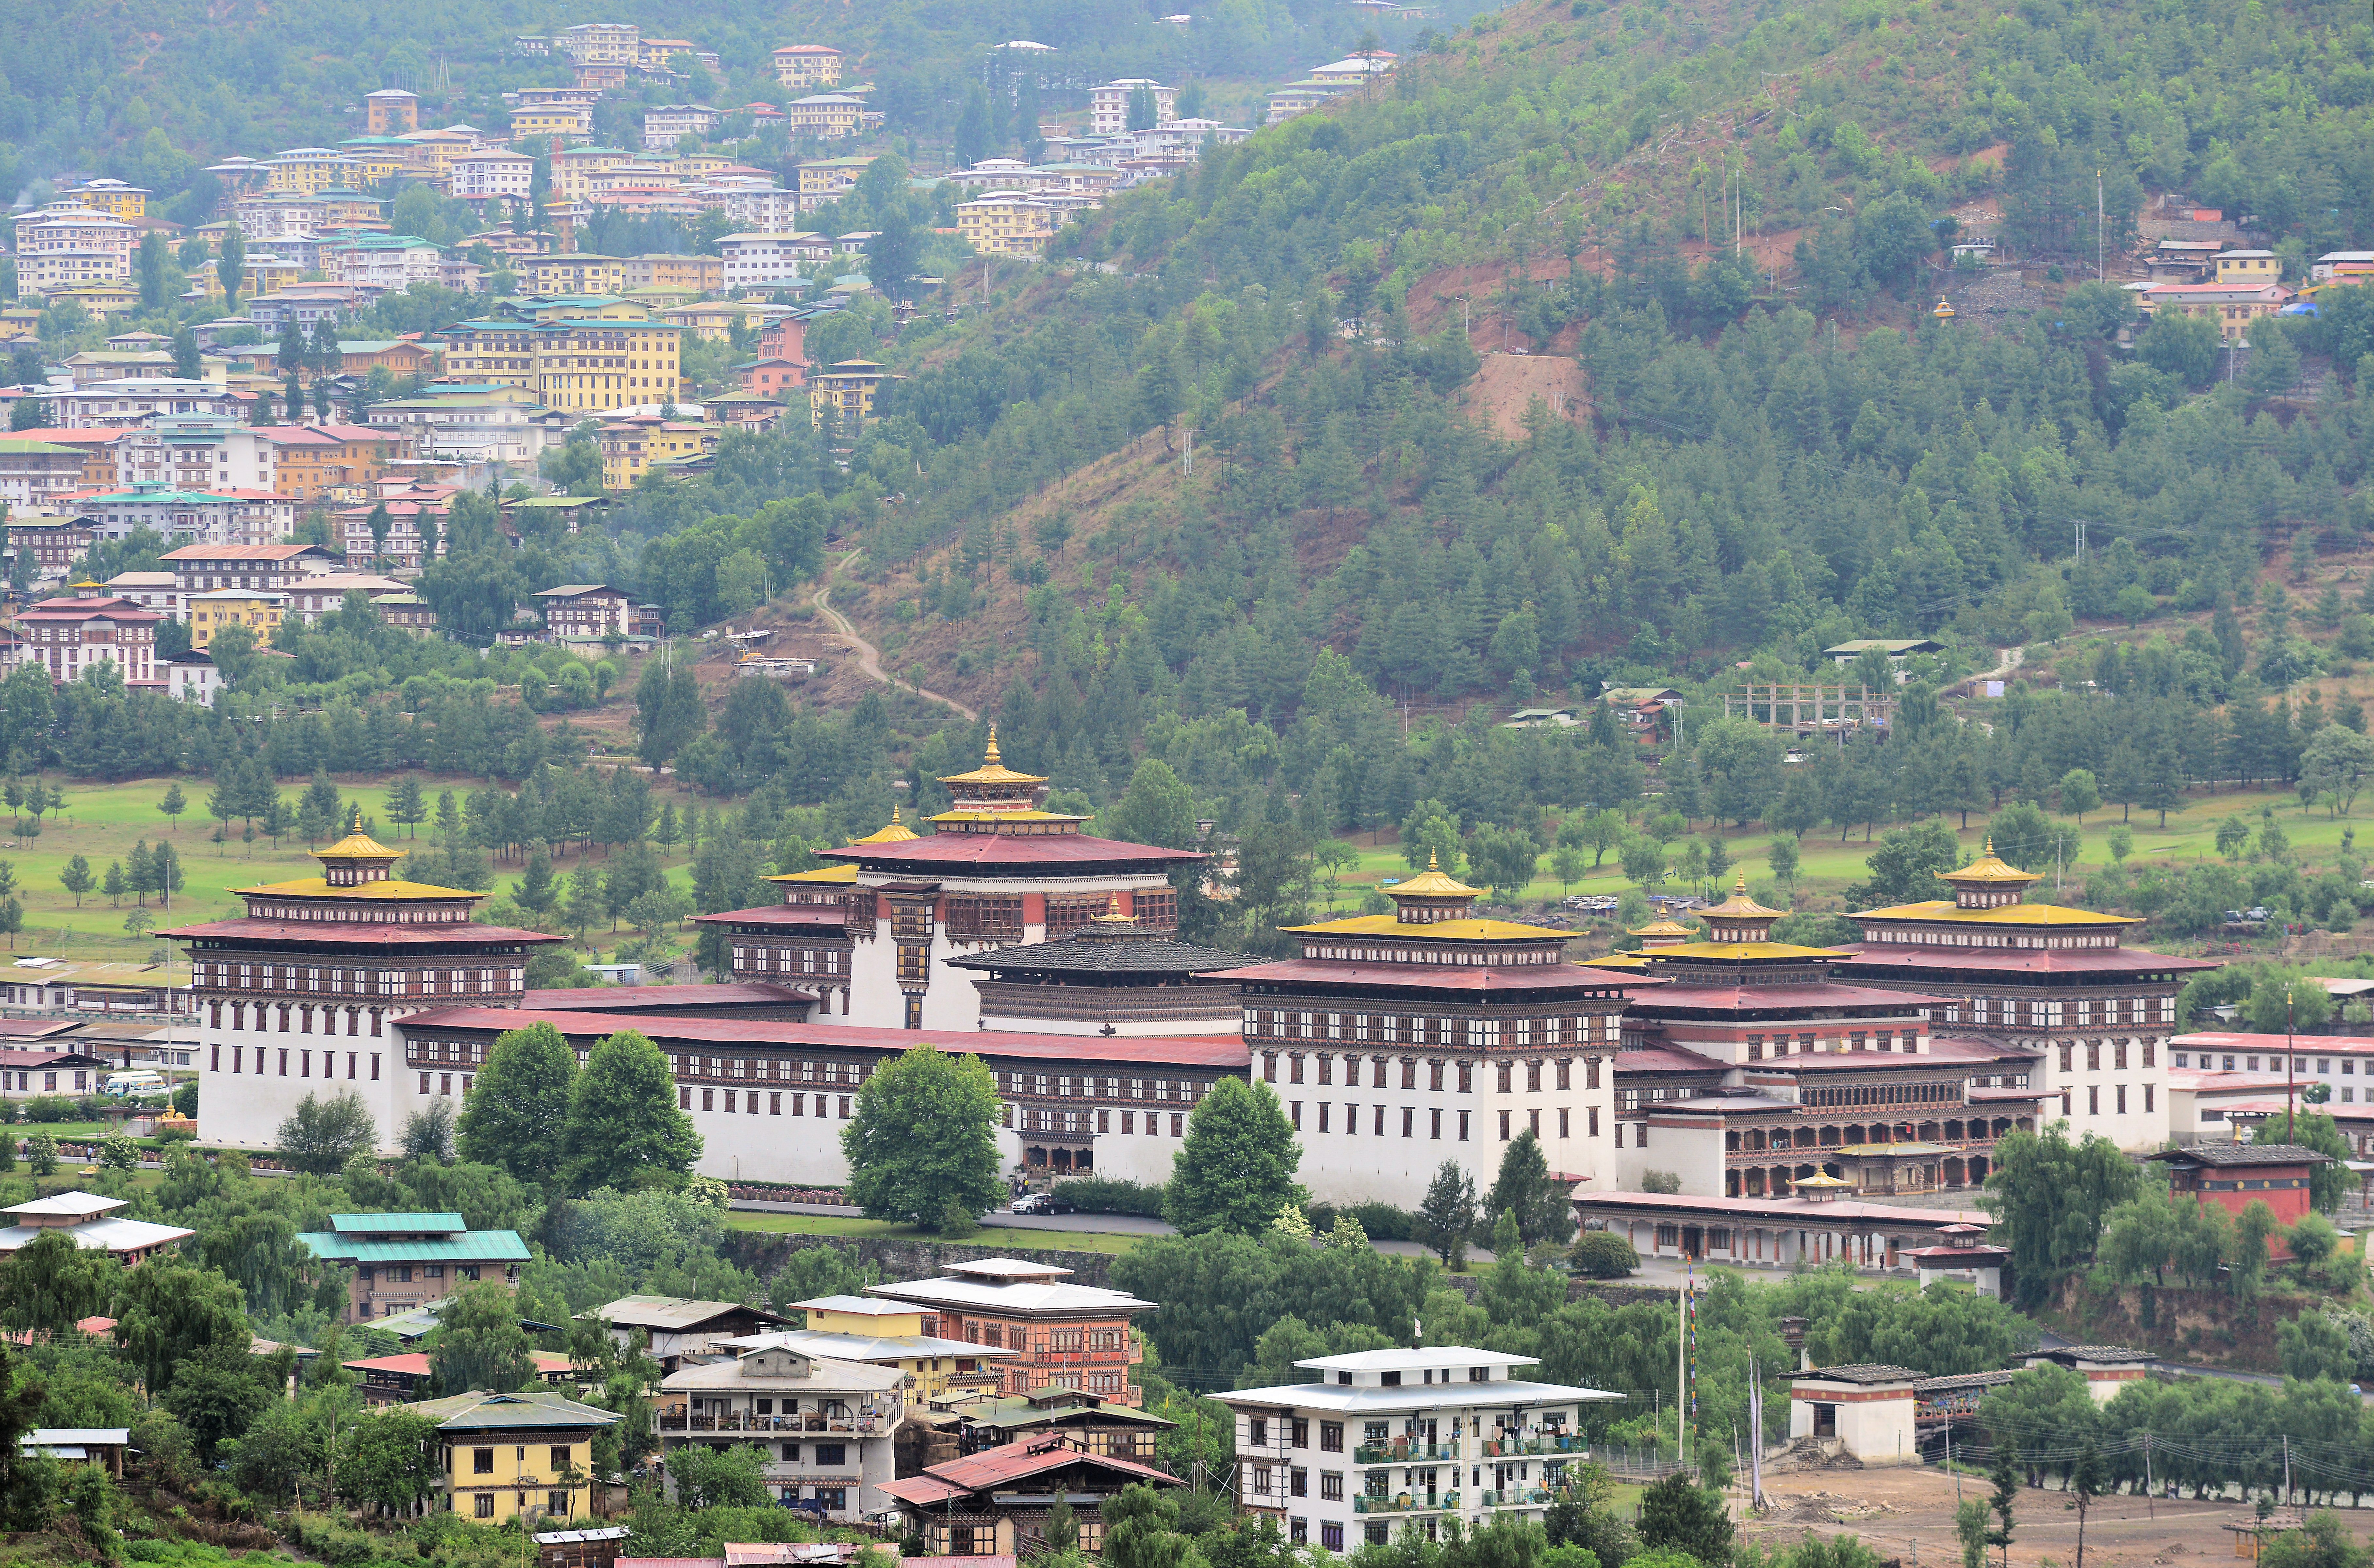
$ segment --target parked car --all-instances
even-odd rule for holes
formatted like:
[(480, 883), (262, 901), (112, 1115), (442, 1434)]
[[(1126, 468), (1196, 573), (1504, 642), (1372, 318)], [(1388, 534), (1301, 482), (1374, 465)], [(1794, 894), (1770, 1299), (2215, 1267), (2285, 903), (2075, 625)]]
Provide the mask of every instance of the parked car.
[(1017, 1214), (1071, 1214), (1076, 1212), (1075, 1205), (1052, 1193), (1040, 1192), (1027, 1195), (1015, 1200), (1011, 1207), (1011, 1212)]

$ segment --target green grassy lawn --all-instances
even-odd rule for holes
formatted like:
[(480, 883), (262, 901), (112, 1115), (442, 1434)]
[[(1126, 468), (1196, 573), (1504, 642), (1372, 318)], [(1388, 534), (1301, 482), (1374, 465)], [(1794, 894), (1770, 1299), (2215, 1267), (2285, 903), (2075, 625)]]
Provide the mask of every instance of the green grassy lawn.
[[(73, 855), (82, 855), (101, 881), (110, 862), (124, 862), (137, 841), (171, 843), (182, 861), (187, 885), (166, 910), (151, 895), (146, 905), (159, 927), (237, 916), (244, 911), (234, 889), (320, 875), (308, 845), (294, 840), (240, 842), (241, 823), (231, 823), (232, 840), (217, 845), (204, 803), (212, 784), (205, 779), (156, 779), (112, 784), (85, 784), (61, 779), (68, 802), (64, 811), (44, 818), (41, 834), (26, 845), (0, 842), (0, 858), (14, 867), (24, 909), (24, 929), (16, 937), (16, 952), (89, 961), (141, 962), (159, 946), (167, 947), (175, 968), (183, 962), (179, 946), (131, 936), (123, 923), (138, 903), (129, 894), (113, 902), (96, 890), (77, 902), (58, 879)], [(395, 777), (338, 780), (343, 795), (380, 819), (379, 834), (392, 847), (410, 849), (417, 843), (385, 820), (384, 796)], [(690, 893), (690, 859), (679, 847), (661, 851), (672, 882)], [(175, 823), (157, 809), (170, 783), (180, 782), (189, 808)], [(432, 802), (441, 789), (452, 788), (458, 795), (484, 781), (422, 779)], [(516, 864), (494, 865), (495, 892), (508, 890), (522, 872)], [(610, 933), (597, 927), (588, 936), (605, 953), (632, 932)], [(599, 851), (558, 859), (555, 870), (565, 875), (588, 858), (599, 870)], [(0, 833), (7, 829), (7, 815), (0, 808)]]
[[(2136, 811), (2126, 824), (2135, 836), (2129, 864), (2177, 864), (2216, 858), (2214, 837), (2219, 820), (2239, 814), (2256, 828), (2261, 809), (2269, 804), (2304, 865), (2328, 864), (2339, 854), (2343, 832), (2356, 824), (2352, 817), (2332, 818), (2322, 808), (2306, 812), (2290, 792), (2262, 790), (2186, 796), (2183, 808), (2168, 812), (2164, 829), (2157, 813)], [(1833, 897), (1866, 874), (1864, 861), (1888, 826), (1880, 826), (1867, 843), (1860, 828), (1842, 843), (1835, 829), (1817, 830), (1802, 840), (1798, 899)], [(1412, 876), (1396, 843), (1371, 844), (1364, 832), (1344, 840), (1360, 857), (1340, 878), (1336, 908), (1356, 909), (1363, 893), (1382, 881)], [(1522, 902), (1554, 902), (1567, 892), (1619, 894), (1631, 887), (1612, 852), (1604, 865), (1565, 889), (1549, 875), (1549, 855), (1542, 856), (1541, 874), (1525, 889)], [(2111, 862), (2108, 833), (2121, 819), (2118, 807), (2090, 814), (2083, 825), (2083, 852), (2076, 865), (2063, 869), (2063, 895), (2073, 894), (2089, 874)], [(1724, 885), (1744, 872), (1753, 882), (1770, 878), (1767, 858), (1772, 835), (1759, 824), (1746, 831), (1725, 830), (1721, 838), (1733, 867), (1724, 874)], [(1973, 857), (1981, 851), (1986, 831), (1986, 815), (1974, 812), (1957, 836)], [(2374, 810), (2370, 810), (2355, 853), (2374, 858)], [(1686, 891), (1678, 880), (1668, 880), (1664, 891)], [(2042, 897), (2051, 897), (2049, 874)], [(1702, 823), (1695, 837), (1709, 836)]]
[[(854, 1217), (735, 1210), (728, 1218), (729, 1228), (763, 1232), (912, 1240), (943, 1239), (916, 1227)], [(1118, 1255), (1127, 1251), (1145, 1237), (1124, 1234), (1061, 1231), (1028, 1231), (1001, 1227), (985, 1229), (967, 1240), (974, 1243), (990, 1242), (1029, 1248), (1089, 1252)]]

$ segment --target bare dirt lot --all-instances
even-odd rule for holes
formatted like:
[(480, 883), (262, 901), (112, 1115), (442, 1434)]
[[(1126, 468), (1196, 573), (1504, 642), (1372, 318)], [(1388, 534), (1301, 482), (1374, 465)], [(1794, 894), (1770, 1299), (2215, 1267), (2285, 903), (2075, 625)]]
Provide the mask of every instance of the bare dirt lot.
[[(1953, 1527), (1956, 1480), (1939, 1469), (1909, 1468), (1767, 1473), (1766, 1491), (1776, 1505), (1766, 1516), (1747, 1522), (1745, 1533), (1769, 1546), (1794, 1541), (1809, 1531), (1828, 1535), (1853, 1534), (1885, 1558), (1898, 1559), (1906, 1567), (1958, 1568), (1960, 1548)], [(2103, 1568), (2220, 1568), (2235, 1560), (2234, 1538), (2222, 1524), (2250, 1515), (2251, 1505), (2231, 1501), (2192, 1502), (2119, 1495), (2098, 1499), (2090, 1513), (2086, 1534), (2086, 1563)], [(2075, 1559), (2076, 1516), (2063, 1493), (2054, 1490), (2023, 1490), (2016, 1512), (2012, 1568), (2068, 1568)], [(2374, 1511), (2342, 1510), (2342, 1515), (2361, 1540), (2374, 1535)], [(1963, 1476), (1962, 1496), (1984, 1498), (1991, 1491), (1983, 1476)]]

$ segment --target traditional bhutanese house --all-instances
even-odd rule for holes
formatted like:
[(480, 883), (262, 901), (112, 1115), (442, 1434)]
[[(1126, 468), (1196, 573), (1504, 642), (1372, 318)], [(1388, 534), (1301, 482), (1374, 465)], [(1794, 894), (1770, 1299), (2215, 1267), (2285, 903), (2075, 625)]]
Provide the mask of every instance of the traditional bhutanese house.
[[(431, 1375), (431, 1358), (427, 1352), (409, 1352), (388, 1356), (345, 1361), (340, 1365), (362, 1378), (360, 1390), (367, 1403), (376, 1405), (405, 1403), (417, 1399)], [(571, 1380), (574, 1369), (567, 1354), (532, 1350), (536, 1381), (547, 1386), (560, 1386)]]
[(1840, 1452), (1860, 1461), (1865, 1468), (1917, 1463), (1919, 1459), (1917, 1423), (1918, 1389), (1924, 1375), (1914, 1369), (1881, 1364), (1851, 1364), (1801, 1373), (1791, 1379), (1790, 1435), (1792, 1441), (1810, 1437), (1828, 1452)]
[(1032, 1555), (1044, 1549), (1048, 1526), (1057, 1503), (1067, 1503), (1073, 1512), (1080, 1550), (1099, 1552), (1103, 1541), (1102, 1501), (1134, 1483), (1174, 1488), (1185, 1483), (1163, 1471), (1127, 1459), (1079, 1451), (1064, 1436), (1050, 1436), (986, 1450), (929, 1467), (921, 1475), (887, 1483), (879, 1489), (900, 1503), (911, 1527), (923, 1535), (931, 1556)]
[(962, 1450), (969, 1455), (1058, 1433), (1086, 1452), (1148, 1462), (1155, 1460), (1158, 1435), (1177, 1423), (1130, 1406), (1105, 1400), (1077, 1389), (1058, 1385), (1007, 1397), (968, 1401), (957, 1409)]
[(1302, 1140), (1301, 1177), (1318, 1197), (1346, 1202), (1375, 1198), (1414, 1207), (1446, 1157), (1488, 1185), (1508, 1143), (1524, 1130), (1538, 1138), (1552, 1173), (1569, 1182), (1609, 1182), (1615, 1172), (1603, 1139), (1612, 1106), (1609, 1074), (1628, 996), (1662, 981), (1567, 961), (1568, 931), (1475, 914), (1482, 890), (1458, 882), (1431, 860), (1426, 871), (1384, 890), (1394, 913), (1337, 919), (1287, 929), (1301, 949), (1295, 960), (1252, 964), (1204, 978), (1241, 989), (1243, 1036), (1263, 1081), (1275, 1087)]
[(2201, 1204), (2216, 1203), (2237, 1217), (2252, 1202), (2264, 1201), (2281, 1224), (2290, 1226), (2311, 1211), (2310, 1172), (2332, 1161), (2319, 1150), (2297, 1145), (2264, 1144), (2196, 1143), (2148, 1155), (2167, 1167), (2171, 1192), (2194, 1195)]
[(2026, 1358), (2027, 1365), (2033, 1366), (2049, 1362), (2075, 1371), (2086, 1379), (2089, 1396), (2099, 1405), (2108, 1405), (2126, 1385), (2143, 1380), (2157, 1356), (2149, 1350), (2113, 1345), (2063, 1345), (2038, 1350)]
[(654, 1295), (631, 1295), (589, 1310), (582, 1316), (603, 1322), (615, 1340), (624, 1347), (640, 1332), (648, 1339), (648, 1353), (666, 1371), (673, 1371), (685, 1356), (713, 1353), (717, 1342), (791, 1326), (789, 1319), (768, 1309), (749, 1304), (720, 1301), (697, 1301)]
[(128, 1200), (76, 1191), (53, 1194), (0, 1210), (10, 1220), (0, 1232), (0, 1256), (11, 1255), (49, 1231), (63, 1232), (82, 1250), (105, 1251), (129, 1267), (196, 1234), (190, 1229), (119, 1218), (112, 1212), (128, 1206)]

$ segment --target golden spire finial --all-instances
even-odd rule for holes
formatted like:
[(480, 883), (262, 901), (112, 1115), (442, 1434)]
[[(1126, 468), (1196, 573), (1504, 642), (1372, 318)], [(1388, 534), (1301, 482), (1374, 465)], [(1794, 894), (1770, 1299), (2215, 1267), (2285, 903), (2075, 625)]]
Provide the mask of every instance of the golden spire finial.
[(901, 826), (900, 808), (898, 804), (894, 803), (894, 808), (892, 822), (892, 826)]
[(985, 753), (984, 765), (996, 765), (1002, 762), (996, 738), (995, 726), (993, 723), (989, 729)]
[(1439, 869), (1438, 856), (1436, 852), (1430, 848), (1428, 870), (1431, 871)]
[(1735, 895), (1745, 895), (1746, 891), (1744, 871), (1735, 881), (1733, 891)]
[(1992, 848), (1991, 831), (1985, 836), (1983, 853), (1987, 855), (1992, 855), (1995, 853)]
[(1108, 914), (1117, 918), (1122, 914), (1117, 890), (1109, 892), (1109, 899)]

